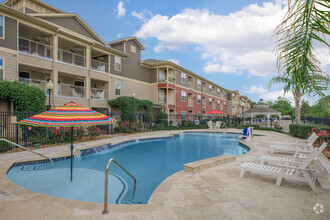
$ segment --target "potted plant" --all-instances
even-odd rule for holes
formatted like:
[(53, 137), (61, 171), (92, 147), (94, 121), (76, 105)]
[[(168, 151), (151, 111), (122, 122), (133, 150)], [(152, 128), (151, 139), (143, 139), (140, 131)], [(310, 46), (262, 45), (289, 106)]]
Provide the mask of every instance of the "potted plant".
[(174, 84), (175, 81), (175, 78), (173, 77), (172, 76), (171, 80)]

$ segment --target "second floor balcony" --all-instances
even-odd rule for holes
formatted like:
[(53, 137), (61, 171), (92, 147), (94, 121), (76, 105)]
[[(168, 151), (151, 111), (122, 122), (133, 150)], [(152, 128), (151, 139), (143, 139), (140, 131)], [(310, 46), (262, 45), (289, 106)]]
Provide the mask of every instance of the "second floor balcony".
[[(23, 82), (29, 85), (34, 86), (35, 86), (46, 92), (47, 92), (47, 81), (42, 80), (32, 79), (27, 78), (19, 77), (19, 81), (22, 82)], [(47, 94), (48, 96), (48, 93)]]
[(58, 96), (66, 97), (81, 98), (85, 98), (86, 91), (86, 87), (80, 86), (75, 86), (75, 85), (59, 83), (58, 86)]
[(93, 88), (91, 90), (91, 99), (98, 100), (108, 100), (108, 90), (105, 90)]
[(62, 62), (78, 66), (85, 67), (86, 59), (85, 57), (71, 52), (59, 49), (58, 52), (58, 60)]
[(105, 73), (108, 73), (108, 67), (109, 67), (108, 63), (94, 59), (91, 59), (91, 69)]

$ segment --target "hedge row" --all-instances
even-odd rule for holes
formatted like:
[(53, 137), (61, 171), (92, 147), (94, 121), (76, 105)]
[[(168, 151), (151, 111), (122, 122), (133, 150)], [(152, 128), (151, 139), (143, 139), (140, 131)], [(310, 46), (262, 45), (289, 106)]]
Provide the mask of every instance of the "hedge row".
[(294, 136), (303, 138), (307, 138), (308, 137), (308, 133), (310, 133), (312, 128), (317, 127), (322, 128), (328, 131), (330, 131), (330, 130), (329, 126), (322, 125), (318, 125), (300, 124), (290, 124), (289, 127), (289, 133)]

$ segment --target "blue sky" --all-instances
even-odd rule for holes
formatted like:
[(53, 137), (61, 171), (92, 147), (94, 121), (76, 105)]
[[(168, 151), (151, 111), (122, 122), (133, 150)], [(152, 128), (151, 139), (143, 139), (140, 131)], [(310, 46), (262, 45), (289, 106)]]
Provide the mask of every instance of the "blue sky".
[[(261, 97), (267, 100), (275, 100), (279, 96), (284, 96), (280, 85), (273, 86), (269, 92), (267, 85), (270, 78), (276, 75), (275, 57), (273, 50), (275, 40), (271, 33), (282, 20), (285, 12), (285, 5), (281, 4), (281, 0), (268, 1), (248, 0), (180, 0), (134, 0), (111, 1), (105, 0), (92, 1), (88, 0), (43, 0), (46, 2), (68, 13), (76, 13), (83, 19), (107, 42), (130, 36), (137, 36), (147, 49), (142, 52), (142, 59), (154, 58), (155, 59), (170, 60), (177, 63), (181, 66), (206, 78), (225, 88), (233, 90), (239, 90), (240, 94), (246, 95), (254, 101), (258, 101)], [(315, 48), (324, 69), (329, 69), (330, 61), (328, 48)], [(288, 93), (287, 98), (292, 100), (292, 95)], [(316, 101), (310, 98), (310, 102)]]

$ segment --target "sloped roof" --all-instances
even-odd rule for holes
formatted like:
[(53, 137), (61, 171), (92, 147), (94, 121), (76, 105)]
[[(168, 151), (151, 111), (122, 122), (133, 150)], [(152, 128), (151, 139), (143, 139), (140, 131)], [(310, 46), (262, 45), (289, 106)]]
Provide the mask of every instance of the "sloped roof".
[[(36, 3), (54, 12), (55, 13), (63, 13), (65, 12), (57, 8), (42, 1), (38, 0), (29, 0)], [(10, 7), (10, 6), (12, 2), (13, 4), (18, 1), (20, 0), (7, 0), (3, 3), (1, 4), (6, 5)]]
[(274, 114), (280, 114), (282, 113), (278, 111), (268, 107), (270, 106), (264, 102), (263, 99), (260, 99), (258, 103), (254, 106), (254, 108), (248, 110), (243, 112), (243, 114), (250, 114), (254, 113), (262, 115), (260, 114), (269, 114), (267, 113)]
[(113, 45), (121, 43), (127, 41), (131, 40), (135, 41), (135, 42), (139, 47), (142, 50), (146, 49), (145, 48), (143, 44), (139, 41), (137, 37), (133, 36), (134, 37), (130, 37), (121, 39), (114, 41), (108, 43), (108, 45)]

